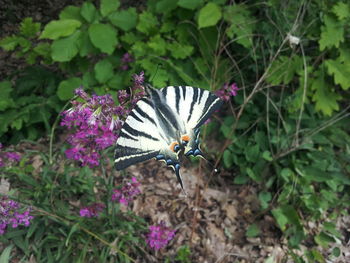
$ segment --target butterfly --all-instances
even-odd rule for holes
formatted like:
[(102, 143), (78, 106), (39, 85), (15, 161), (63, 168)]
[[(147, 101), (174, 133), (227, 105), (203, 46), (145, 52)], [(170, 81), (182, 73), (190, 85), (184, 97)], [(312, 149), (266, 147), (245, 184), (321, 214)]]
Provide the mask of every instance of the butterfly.
[(149, 85), (145, 85), (146, 96), (138, 101), (135, 106), (126, 119), (120, 131), (115, 150), (115, 167), (118, 171), (124, 169), (131, 165), (154, 158), (157, 160), (163, 161), (174, 170), (182, 189), (184, 189), (183, 181), (180, 172), (180, 165), (179, 154), (182, 150), (185, 156), (203, 156), (199, 146), (199, 140), (200, 128), (211, 115), (215, 111), (222, 105), (222, 100), (210, 91), (199, 88), (188, 86), (170, 86), (160, 89), (155, 89)]

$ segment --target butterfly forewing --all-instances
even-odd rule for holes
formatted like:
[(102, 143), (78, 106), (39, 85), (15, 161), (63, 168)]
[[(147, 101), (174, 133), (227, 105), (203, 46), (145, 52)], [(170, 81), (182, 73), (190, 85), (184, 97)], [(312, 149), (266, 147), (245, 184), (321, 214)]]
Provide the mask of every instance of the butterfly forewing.
[(153, 102), (147, 99), (141, 99), (129, 115), (126, 120), (121, 130), (117, 143), (115, 154), (115, 161), (116, 169), (119, 170), (123, 169), (133, 164), (147, 160), (155, 157), (159, 154), (160, 150), (167, 148), (167, 144), (164, 139), (165, 135), (158, 125), (155, 111), (152, 103)]

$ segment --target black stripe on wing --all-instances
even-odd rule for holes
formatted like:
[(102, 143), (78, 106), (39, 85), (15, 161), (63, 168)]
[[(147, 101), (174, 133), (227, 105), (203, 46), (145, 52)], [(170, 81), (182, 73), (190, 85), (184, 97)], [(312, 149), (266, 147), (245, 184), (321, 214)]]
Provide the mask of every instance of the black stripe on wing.
[[(198, 101), (197, 103), (199, 93), (203, 93), (203, 91), (201, 89), (197, 88), (193, 88), (193, 99), (191, 103), (190, 110), (187, 120), (187, 122), (189, 121), (193, 112), (194, 105), (198, 103)], [(184, 91), (185, 89), (185, 87), (181, 87), (183, 88)]]
[(222, 100), (215, 95), (211, 94), (210, 94), (207, 100), (203, 109), (203, 114), (200, 119), (199, 118), (197, 125), (193, 128), (195, 129), (199, 127), (204, 124), (204, 123), (210, 116), (213, 112), (220, 108), (223, 102)]
[(122, 132), (125, 131), (131, 135), (137, 137), (144, 137), (154, 141), (159, 141), (159, 139), (152, 136), (151, 135), (135, 129), (130, 126), (129, 125), (128, 123), (124, 123), (122, 130)]
[(159, 151), (152, 151), (154, 150), (147, 151), (143, 151), (139, 149), (130, 147), (117, 145), (115, 152), (115, 166), (116, 170), (122, 170), (134, 164), (155, 158), (159, 153)]

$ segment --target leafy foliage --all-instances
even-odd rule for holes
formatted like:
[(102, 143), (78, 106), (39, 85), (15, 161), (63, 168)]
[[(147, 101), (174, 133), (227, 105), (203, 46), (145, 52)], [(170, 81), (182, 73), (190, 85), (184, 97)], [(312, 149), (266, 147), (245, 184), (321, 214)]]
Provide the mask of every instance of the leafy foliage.
[[(225, 116), (217, 130), (226, 146), (217, 155), (225, 168), (233, 174), (232, 181), (237, 184), (256, 183), (261, 190), (258, 196), (263, 213), (271, 214), (288, 242), (293, 257), (292, 248), (298, 248), (306, 240), (313, 243), (303, 259), (293, 256), (296, 262), (325, 261), (316, 245), (325, 246), (340, 239), (334, 221), (349, 199), (349, 153), (350, 143), (348, 119), (349, 115), (350, 60), (349, 39), (350, 5), (347, 1), (305, 2), (291, 1), (287, 3), (271, 0), (252, 4), (248, 2), (230, 3), (218, 0), (209, 2), (198, 0), (159, 1), (149, 0), (143, 8), (122, 8), (119, 1), (102, 0), (100, 6), (85, 1), (81, 6), (68, 6), (59, 14), (59, 19), (49, 22), (43, 29), (30, 18), (23, 19), (18, 34), (0, 40), (0, 47), (25, 58), (28, 64), (40, 63), (44, 67), (30, 67), (0, 82), (0, 140), (14, 142), (24, 138), (35, 139), (50, 130), (56, 115), (66, 101), (72, 98), (74, 89), (82, 85), (88, 90), (100, 94), (121, 89), (128, 85), (132, 72), (143, 70), (150, 83), (157, 87), (182, 84), (217, 90), (226, 83), (238, 82), (240, 89), (231, 106), (224, 109)], [(57, 252), (56, 259), (63, 259), (73, 254), (73, 240), (80, 241), (86, 258), (90, 242), (71, 225), (62, 223), (46, 240), (43, 233), (33, 234), (38, 229), (29, 230), (37, 239), (51, 244)], [(59, 180), (70, 187), (57, 194), (69, 199), (73, 192), (93, 195), (91, 177), (86, 183), (83, 175), (76, 178), (62, 176)], [(18, 177), (35, 189), (57, 188), (50, 178), (44, 176), (44, 182), (35, 182), (26, 175)], [(44, 203), (50, 212), (49, 199), (40, 190), (34, 197), (24, 189), (25, 196), (37, 204)], [(120, 223), (121, 230), (128, 233), (126, 243), (133, 239), (132, 234), (140, 229), (135, 225), (126, 226)], [(28, 241), (23, 241), (23, 233), (18, 232), (16, 246), (28, 252)], [(260, 235), (259, 226), (253, 223), (245, 233), (249, 238)], [(178, 261), (187, 262), (190, 251), (185, 247), (179, 251)], [(311, 220), (322, 227), (310, 230), (306, 225)], [(60, 238), (66, 239), (67, 247), (56, 247)], [(110, 219), (104, 218), (101, 225), (111, 227)], [(123, 59), (126, 52), (134, 59), (126, 63)], [(59, 210), (66, 212), (63, 204), (58, 203)], [(47, 69), (55, 66), (59, 68), (53, 73)], [(3, 255), (7, 255), (12, 248), (8, 247)], [(48, 224), (48, 220), (43, 218), (41, 224)], [(44, 261), (54, 256), (48, 253)], [(41, 256), (40, 246), (35, 248)], [(113, 237), (106, 232), (106, 239)], [(107, 249), (102, 257), (107, 258)]]

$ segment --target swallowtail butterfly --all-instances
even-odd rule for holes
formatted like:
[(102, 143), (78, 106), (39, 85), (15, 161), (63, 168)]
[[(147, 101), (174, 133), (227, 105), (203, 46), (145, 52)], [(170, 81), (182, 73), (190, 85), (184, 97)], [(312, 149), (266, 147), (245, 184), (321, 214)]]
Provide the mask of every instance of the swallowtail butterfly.
[(202, 156), (202, 152), (199, 148), (199, 139), (200, 127), (209, 118), (211, 114), (221, 106), (222, 102), (218, 97), (209, 91), (198, 88), (187, 86), (171, 86), (160, 89), (155, 89), (148, 85), (145, 88), (147, 96), (139, 100), (134, 108), (128, 116), (122, 128), (117, 141), (115, 153), (115, 166), (118, 171), (136, 163), (148, 160), (152, 158), (163, 161), (169, 166), (173, 168), (182, 189), (184, 189), (180, 171), (179, 153), (182, 149), (185, 156)]

